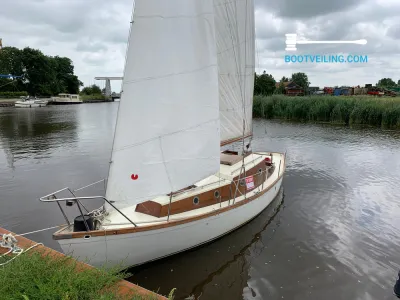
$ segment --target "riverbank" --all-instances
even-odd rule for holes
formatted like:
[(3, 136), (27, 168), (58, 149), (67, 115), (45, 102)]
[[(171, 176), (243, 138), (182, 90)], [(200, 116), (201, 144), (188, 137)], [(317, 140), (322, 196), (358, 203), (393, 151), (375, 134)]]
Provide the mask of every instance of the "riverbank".
[[(103, 99), (97, 98), (86, 97), (81, 101), (84, 103), (99, 103), (110, 102), (114, 102), (113, 100), (109, 100), (104, 98)], [(16, 101), (21, 100), (19, 99), (0, 99), (0, 107), (14, 107)], [(47, 99), (44, 99), (49, 101), (48, 105), (54, 105), (54, 104), (51, 99), (45, 98)]]
[[(6, 296), (9, 299), (61, 299), (76, 300), (92, 299), (123, 300), (127, 299), (144, 300), (167, 300), (167, 298), (149, 291), (122, 279), (128, 274), (110, 271), (100, 270), (83, 263), (77, 261), (61, 253), (41, 245), (37, 245), (26, 253), (21, 254), (12, 261), (4, 265), (0, 273), (0, 295)], [(24, 237), (13, 234), (17, 239), (19, 248), (26, 249), (35, 245), (36, 243)], [(0, 248), (0, 265), (10, 260), (10, 257), (1, 257), (6, 252), (6, 248)], [(0, 228), (0, 236), (11, 232)]]
[(20, 99), (4, 99), (0, 98), (0, 107), (11, 107), (15, 106), (15, 102), (19, 100)]
[(289, 97), (280, 95), (266, 96), (254, 96), (253, 115), (255, 117), (270, 119), (281, 119), (308, 122), (326, 122), (335, 124), (352, 125), (368, 125), (376, 127), (396, 129), (400, 129), (400, 97), (390, 98), (363, 96), (317, 96)]
[(88, 95), (84, 94), (80, 94), (80, 98), (83, 102), (87, 103), (96, 102), (108, 102), (109, 100), (102, 94), (94, 94)]

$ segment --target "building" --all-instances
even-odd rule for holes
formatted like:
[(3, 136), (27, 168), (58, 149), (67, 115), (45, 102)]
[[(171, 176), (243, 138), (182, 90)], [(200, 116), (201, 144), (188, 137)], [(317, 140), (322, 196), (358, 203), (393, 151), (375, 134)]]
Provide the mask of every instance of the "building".
[(320, 90), (319, 87), (309, 87), (308, 89), (308, 93), (309, 95), (318, 94), (316, 93)]
[(292, 81), (288, 83), (285, 88), (285, 94), (288, 96), (304, 96), (304, 89), (300, 86), (295, 83), (295, 82)]
[[(300, 86), (295, 83), (296, 82), (290, 81), (289, 82), (285, 82), (283, 83), (285, 90), (284, 89), (284, 94), (288, 96), (304, 96), (304, 89)], [(276, 88), (279, 88), (280, 82), (276, 83)]]

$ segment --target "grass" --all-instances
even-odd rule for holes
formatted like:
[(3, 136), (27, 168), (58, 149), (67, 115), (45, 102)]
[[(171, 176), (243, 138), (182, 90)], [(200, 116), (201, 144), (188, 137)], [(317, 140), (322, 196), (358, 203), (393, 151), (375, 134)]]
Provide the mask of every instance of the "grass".
[[(143, 296), (137, 295), (130, 297), (124, 297), (120, 296), (116, 293), (117, 289), (116, 283), (128, 275), (123, 273), (118, 273), (111, 270), (87, 269), (76, 272), (77, 266), (77, 262), (73, 259), (69, 257), (65, 257), (57, 258), (37, 252), (33, 252), (26, 254), (22, 254), (11, 262), (0, 268), (0, 298), (12, 300), (102, 300), (151, 300), (156, 299), (155, 296)], [(0, 258), (0, 263), (4, 261), (5, 258)], [(171, 300), (173, 297), (173, 290), (170, 295)]]
[(384, 98), (368, 96), (315, 96), (291, 97), (280, 95), (266, 96), (254, 96), (253, 116), (270, 119), (281, 119), (298, 121), (319, 122), (327, 122), (336, 124), (355, 125), (367, 125), (384, 128), (400, 129), (400, 98), (396, 97)]
[(93, 94), (91, 95), (80, 95), (80, 99), (81, 98), (83, 102), (88, 101), (94, 101), (96, 100), (101, 101), (106, 100), (106, 97), (104, 95), (100, 94)]

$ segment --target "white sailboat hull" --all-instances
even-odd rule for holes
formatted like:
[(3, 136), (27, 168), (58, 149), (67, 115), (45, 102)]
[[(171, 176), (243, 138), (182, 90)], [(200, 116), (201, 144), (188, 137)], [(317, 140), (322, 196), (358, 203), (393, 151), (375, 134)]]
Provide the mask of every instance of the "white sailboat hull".
[(64, 253), (69, 254), (79, 260), (83, 260), (96, 267), (106, 266), (114, 266), (118, 265), (122, 268), (138, 265), (172, 255), (200, 245), (216, 239), (232, 231), (248, 222), (262, 212), (271, 203), (278, 193), (282, 183), (282, 176), (276, 182), (257, 198), (245, 204), (218, 214), (213, 215), (209, 217), (183, 224), (149, 231), (107, 236), (84, 238), (69, 240), (59, 240), (60, 245)]

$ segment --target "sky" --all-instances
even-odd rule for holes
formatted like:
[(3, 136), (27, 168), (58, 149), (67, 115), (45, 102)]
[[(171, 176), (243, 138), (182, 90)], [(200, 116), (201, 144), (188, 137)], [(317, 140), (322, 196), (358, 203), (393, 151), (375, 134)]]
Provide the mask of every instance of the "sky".
[[(255, 0), (256, 46), (256, 71), (271, 73), (278, 82), (282, 76), (290, 77), (292, 73), (303, 72), (307, 74), (312, 86), (358, 85), (375, 84), (379, 79), (387, 77), (393, 78), (397, 82), (400, 78), (400, 37), (400, 0)], [(95, 76), (122, 76), (133, 4), (133, 0), (14, 0), (2, 5), (0, 11), (0, 36), (3, 40), (3, 46), (28, 47), (39, 49), (45, 54), (71, 57), (75, 67), (75, 73), (85, 85), (98, 84), (104, 88), (104, 81), (94, 81)], [(293, 55), (368, 55), (368, 63), (286, 63), (284, 56)], [(297, 33), (299, 39), (318, 40), (350, 40), (367, 39), (367, 45), (298, 45), (296, 53), (285, 51), (285, 33)], [(112, 89), (118, 92), (121, 85), (120, 81), (112, 82)]]

